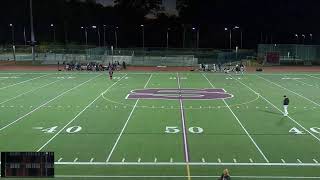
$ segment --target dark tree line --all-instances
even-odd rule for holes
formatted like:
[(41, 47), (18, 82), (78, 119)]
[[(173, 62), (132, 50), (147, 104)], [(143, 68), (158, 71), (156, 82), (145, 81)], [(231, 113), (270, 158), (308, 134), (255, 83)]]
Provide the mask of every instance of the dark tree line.
[[(252, 48), (258, 42), (271, 43), (294, 43), (298, 41), (294, 38), (294, 33), (305, 34), (313, 33), (313, 44), (317, 39), (317, 33), (320, 29), (317, 22), (320, 16), (317, 12), (320, 2), (314, 0), (303, 2), (296, 0), (284, 0), (280, 1), (272, 0), (261, 0), (257, 1), (249, 0), (236, 1), (232, 0), (177, 0), (178, 16), (171, 16), (165, 13), (160, 0), (114, 0), (115, 6), (111, 7), (105, 7), (94, 0), (33, 0), (35, 34), (38, 43), (53, 43), (53, 32), (55, 32), (57, 44), (71, 43), (84, 44), (85, 40), (84, 30), (79, 27), (87, 27), (89, 44), (98, 44), (98, 28), (100, 33), (100, 40), (102, 45), (105, 37), (107, 45), (114, 45), (117, 32), (118, 46), (123, 47), (133, 47), (142, 45), (142, 30), (140, 25), (144, 24), (146, 46), (165, 47), (167, 32), (169, 27), (169, 47), (182, 47), (183, 38), (185, 38), (185, 47), (194, 47), (197, 31), (200, 31), (200, 47), (214, 47), (225, 48), (227, 43), (228, 33), (224, 31), (224, 27), (240, 26), (243, 33), (244, 47)], [(15, 43), (24, 45), (24, 29), (28, 40), (30, 39), (29, 12), (29, 0), (9, 0), (0, 2), (0, 44), (11, 44), (11, 28), (8, 24), (13, 24), (15, 29)], [(240, 31), (233, 31), (233, 44), (240, 45)], [(307, 38), (305, 42), (312, 43)], [(97, 25), (97, 29), (90, 28)], [(196, 26), (196, 30), (191, 29)]]

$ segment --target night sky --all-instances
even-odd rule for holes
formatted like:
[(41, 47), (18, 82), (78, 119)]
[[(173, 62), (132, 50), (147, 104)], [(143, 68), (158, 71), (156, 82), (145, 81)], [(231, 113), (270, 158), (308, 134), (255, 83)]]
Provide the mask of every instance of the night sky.
[[(146, 46), (158, 47), (162, 47), (166, 45), (165, 41), (167, 29), (170, 28), (170, 47), (177, 48), (182, 47), (182, 36), (185, 29), (186, 35), (187, 47), (194, 47), (195, 32), (199, 30), (200, 40), (200, 47), (207, 48), (226, 48), (226, 42), (228, 35), (224, 28), (232, 28), (237, 25), (241, 28), (232, 31), (234, 44), (239, 44), (241, 31), (242, 32), (244, 48), (256, 48), (258, 43), (294, 43), (317, 44), (320, 42), (320, 26), (319, 22), (320, 16), (319, 10), (320, 4), (320, 0), (307, 0), (303, 1), (299, 0), (162, 0), (162, 4), (165, 8), (165, 12), (170, 15), (180, 15), (176, 17), (163, 17), (156, 19), (148, 19), (146, 15), (138, 9), (118, 9), (114, 8), (113, 0), (96, 0), (97, 3), (103, 4), (104, 9), (87, 4), (80, 5), (72, 2), (78, 2), (75, 0), (69, 0), (67, 5), (62, 5), (56, 2), (64, 2), (64, 0), (34, 0), (34, 15), (36, 38), (39, 43), (49, 43), (52, 39), (52, 30), (49, 25), (53, 23), (55, 27), (57, 42), (62, 43), (83, 43), (83, 33), (80, 28), (82, 26), (90, 27), (94, 24), (102, 29), (104, 24), (108, 27), (108, 37), (111, 44), (114, 39), (114, 27), (118, 27), (119, 43), (122, 47), (137, 47), (141, 46), (141, 29), (140, 24), (145, 24), (145, 30)], [(9, 26), (10, 23), (15, 24), (15, 39), (18, 44), (23, 44), (23, 36), (24, 28), (26, 28), (26, 34), (29, 35), (29, 27), (28, 0), (0, 1), (0, 44), (11, 44), (11, 30)], [(177, 14), (176, 1), (185, 1), (189, 3), (186, 9), (180, 10)], [(94, 37), (96, 32), (90, 29), (89, 34), (89, 43), (93, 44), (97, 41)], [(137, 0), (128, 0), (124, 2), (140, 2)], [(191, 30), (194, 26), (198, 30)], [(312, 33), (312, 39), (309, 37)], [(294, 35), (297, 34), (298, 38)]]
[(96, 0), (97, 3), (100, 3), (106, 6), (113, 6), (114, 5), (113, 0)]
[[(176, 15), (177, 14), (176, 5), (176, 0), (162, 0), (162, 4), (164, 7), (166, 12), (170, 14)], [(96, 2), (101, 4), (105, 6), (112, 6), (114, 5), (113, 0), (96, 0)]]

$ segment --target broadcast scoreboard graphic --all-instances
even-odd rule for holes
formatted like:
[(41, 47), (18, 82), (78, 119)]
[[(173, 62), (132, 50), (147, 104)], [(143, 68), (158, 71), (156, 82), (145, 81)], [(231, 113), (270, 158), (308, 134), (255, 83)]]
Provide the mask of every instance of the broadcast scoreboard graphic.
[(22, 178), (31, 177), (35, 178), (54, 177), (54, 153), (52, 152), (1, 152), (1, 177), (6, 178), (11, 177), (9, 178), (15, 177)]

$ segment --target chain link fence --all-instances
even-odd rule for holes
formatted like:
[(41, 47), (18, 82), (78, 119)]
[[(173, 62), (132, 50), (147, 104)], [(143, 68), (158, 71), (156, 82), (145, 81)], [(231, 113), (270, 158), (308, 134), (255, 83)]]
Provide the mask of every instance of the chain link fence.
[[(155, 48), (147, 48), (143, 49), (139, 48), (117, 49), (111, 50), (110, 48), (100, 47), (74, 46), (35, 46), (35, 60), (41, 64), (54, 64), (66, 62), (87, 63), (93, 62), (102, 63), (107, 63), (117, 61), (121, 63), (124, 61), (129, 65), (138, 66), (198, 66), (198, 64), (224, 64), (247, 59), (247, 57), (255, 56), (255, 52), (252, 50), (239, 50), (235, 51), (210, 49), (177, 49)], [(16, 46), (14, 51), (12, 47), (4, 47), (0, 48), (0, 60), (13, 61), (32, 61), (31, 47), (27, 46)]]
[(273, 64), (269, 62), (269, 57), (273, 55), (274, 60), (272, 61), (279, 62), (275, 64), (296, 64), (313, 65), (311, 64), (319, 65), (320, 63), (320, 46), (314, 45), (309, 45), (289, 44), (259, 44), (258, 47), (258, 59), (265, 62), (267, 64)]

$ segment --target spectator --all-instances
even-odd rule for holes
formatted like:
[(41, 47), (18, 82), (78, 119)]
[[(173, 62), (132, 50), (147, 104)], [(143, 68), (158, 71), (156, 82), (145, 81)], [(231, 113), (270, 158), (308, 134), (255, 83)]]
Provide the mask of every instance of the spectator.
[(126, 70), (126, 64), (124, 60), (122, 64), (124, 70), (125, 68)]
[(228, 169), (225, 169), (223, 172), (223, 174), (221, 176), (218, 180), (231, 180), (231, 179)]
[(241, 61), (240, 65), (240, 69), (242, 74), (244, 73), (245, 69), (245, 67), (242, 63)]
[(237, 64), (235, 68), (236, 73), (237, 75), (240, 71), (240, 66)]
[(205, 71), (209, 71), (209, 65), (207, 64), (205, 64)]

